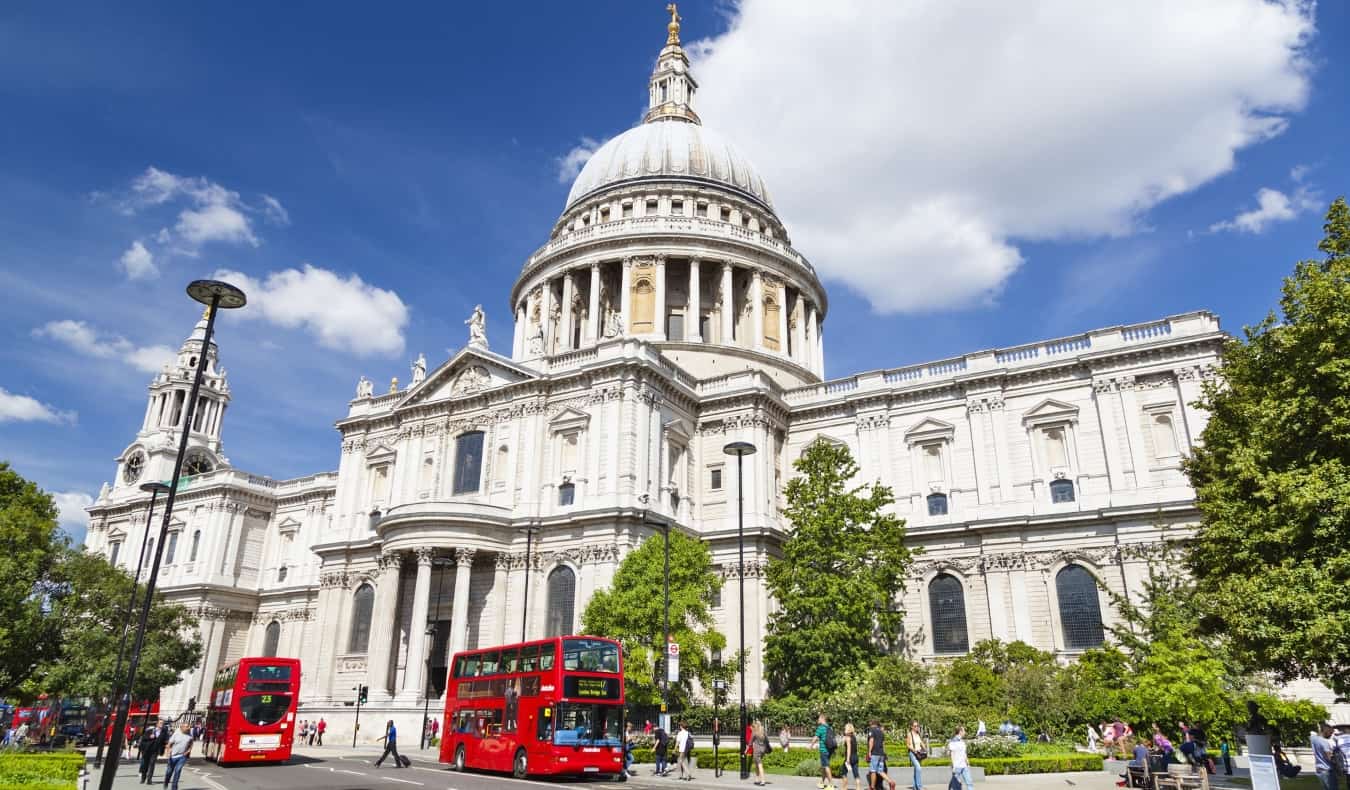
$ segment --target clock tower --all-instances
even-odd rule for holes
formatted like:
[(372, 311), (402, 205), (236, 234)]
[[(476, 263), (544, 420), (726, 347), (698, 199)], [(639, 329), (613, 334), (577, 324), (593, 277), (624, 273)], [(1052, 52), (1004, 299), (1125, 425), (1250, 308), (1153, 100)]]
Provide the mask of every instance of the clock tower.
[[(173, 363), (165, 365), (148, 386), (148, 402), (142, 426), (135, 440), (118, 459), (118, 473), (112, 490), (114, 495), (137, 492), (140, 484), (153, 480), (167, 481), (172, 474), (180, 430), (190, 431), (182, 474), (186, 477), (207, 473), (229, 463), (222, 453), (221, 432), (224, 415), (230, 396), (225, 370), (218, 365), (218, 347), (213, 341), (207, 348), (204, 343), (207, 318), (203, 315), (180, 348)], [(203, 352), (208, 357), (191, 426), (185, 425), (186, 405), (198, 359)]]

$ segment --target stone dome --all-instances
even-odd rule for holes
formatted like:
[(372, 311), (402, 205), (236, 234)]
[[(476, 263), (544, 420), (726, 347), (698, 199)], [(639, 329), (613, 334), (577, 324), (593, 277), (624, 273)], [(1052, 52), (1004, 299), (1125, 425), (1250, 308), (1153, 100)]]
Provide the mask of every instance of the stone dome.
[(567, 200), (567, 207), (602, 189), (620, 184), (640, 181), (677, 179), (702, 182), (729, 189), (757, 201), (772, 211), (772, 203), (763, 179), (746, 158), (721, 136), (698, 124), (679, 119), (666, 119), (643, 123), (611, 139), (598, 149), (587, 162), (574, 182)]

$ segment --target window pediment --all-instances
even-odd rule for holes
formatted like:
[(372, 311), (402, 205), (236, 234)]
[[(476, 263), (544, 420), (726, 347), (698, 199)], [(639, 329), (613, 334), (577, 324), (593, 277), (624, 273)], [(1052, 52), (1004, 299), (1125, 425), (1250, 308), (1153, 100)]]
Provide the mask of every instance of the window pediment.
[(1075, 405), (1054, 399), (1047, 398), (1025, 412), (1023, 416), (1023, 423), (1027, 428), (1058, 423), (1077, 423), (1079, 408)]
[(915, 445), (938, 441), (952, 442), (955, 432), (955, 425), (930, 417), (924, 419), (907, 429), (905, 433), (906, 442), (911, 445)]

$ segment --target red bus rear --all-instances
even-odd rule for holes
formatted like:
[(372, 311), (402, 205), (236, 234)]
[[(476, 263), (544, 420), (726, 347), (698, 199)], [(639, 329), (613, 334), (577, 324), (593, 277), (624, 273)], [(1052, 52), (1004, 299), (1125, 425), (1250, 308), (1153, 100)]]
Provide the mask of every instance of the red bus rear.
[(569, 636), (455, 654), (452, 661), (447, 684), (443, 734), (439, 758), (459, 770), (473, 768), (511, 772), (516, 776), (559, 774), (602, 774), (620, 777), (623, 773), (623, 720), (624, 686), (621, 648), (616, 641), (597, 637)]
[(300, 663), (298, 659), (269, 657), (265, 658), (244, 658), (221, 669), (216, 676), (206, 718), (203, 752), (206, 758), (223, 765), (235, 763), (284, 762), (291, 757), (294, 734), (294, 721), (299, 697)]

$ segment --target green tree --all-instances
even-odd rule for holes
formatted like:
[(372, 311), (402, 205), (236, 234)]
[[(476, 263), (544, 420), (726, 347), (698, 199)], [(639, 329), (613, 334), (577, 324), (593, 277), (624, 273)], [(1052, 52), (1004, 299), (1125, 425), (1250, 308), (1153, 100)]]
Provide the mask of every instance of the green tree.
[[(609, 589), (595, 592), (582, 615), (584, 633), (619, 639), (624, 645), (626, 698), (631, 705), (654, 706), (660, 703), (664, 628), (663, 610), (664, 542), (660, 535), (650, 538), (624, 558)], [(692, 699), (693, 680), (707, 690), (718, 671), (711, 658), (726, 649), (726, 638), (712, 627), (711, 600), (722, 585), (706, 544), (674, 528), (670, 529), (670, 635), (680, 646), (680, 682), (670, 687), (672, 707), (685, 707)], [(735, 656), (724, 656), (720, 677), (726, 675), (726, 666), (735, 666)]]
[[(58, 626), (62, 651), (56, 659), (42, 664), (33, 675), (38, 686), (47, 692), (100, 699), (111, 693), (125, 608), (134, 582), (126, 572), (109, 564), (103, 557), (68, 548), (52, 573), (60, 593), (52, 596), (48, 618)], [(151, 699), (161, 687), (175, 685), (184, 671), (198, 666), (202, 648), (196, 637), (196, 623), (183, 606), (166, 603), (159, 593), (150, 611), (134, 695), (135, 699)], [(144, 583), (137, 588), (137, 607), (133, 615), (133, 627), (146, 591)], [(134, 638), (134, 630), (127, 638), (128, 658)]]
[(893, 635), (900, 633), (902, 613), (897, 604), (913, 555), (904, 543), (904, 522), (885, 511), (895, 501), (890, 488), (880, 484), (849, 487), (859, 469), (847, 448), (820, 441), (811, 444), (794, 465), (800, 474), (787, 483), (785, 515), (793, 530), (782, 546), (782, 557), (769, 562), (766, 584), (781, 608), (771, 616), (763, 654), (770, 685), (777, 692), (791, 692), (808, 699), (824, 696), (842, 686), (853, 669), (868, 667), (896, 647)]
[(1283, 284), (1279, 320), (1274, 313), (1227, 345), (1217, 381), (1206, 383), (1199, 405), (1211, 414), (1200, 443), (1185, 468), (1196, 491), (1203, 522), (1188, 545), (1187, 564), (1197, 582), (1197, 599), (1205, 631), (1224, 634), (1245, 666), (1272, 672), (1278, 679), (1315, 678), (1329, 683), (1340, 695), (1350, 694), (1350, 540), (1345, 540), (1350, 527), (1350, 207), (1339, 197), (1327, 212), (1324, 238), (1318, 245), (1326, 258), (1300, 262)]
[(0, 698), (16, 693), (38, 666), (56, 655), (59, 649), (59, 628), (45, 611), (54, 567), (65, 546), (65, 539), (58, 530), (57, 510), (50, 496), (12, 470), (7, 462), (0, 463), (0, 620)]

